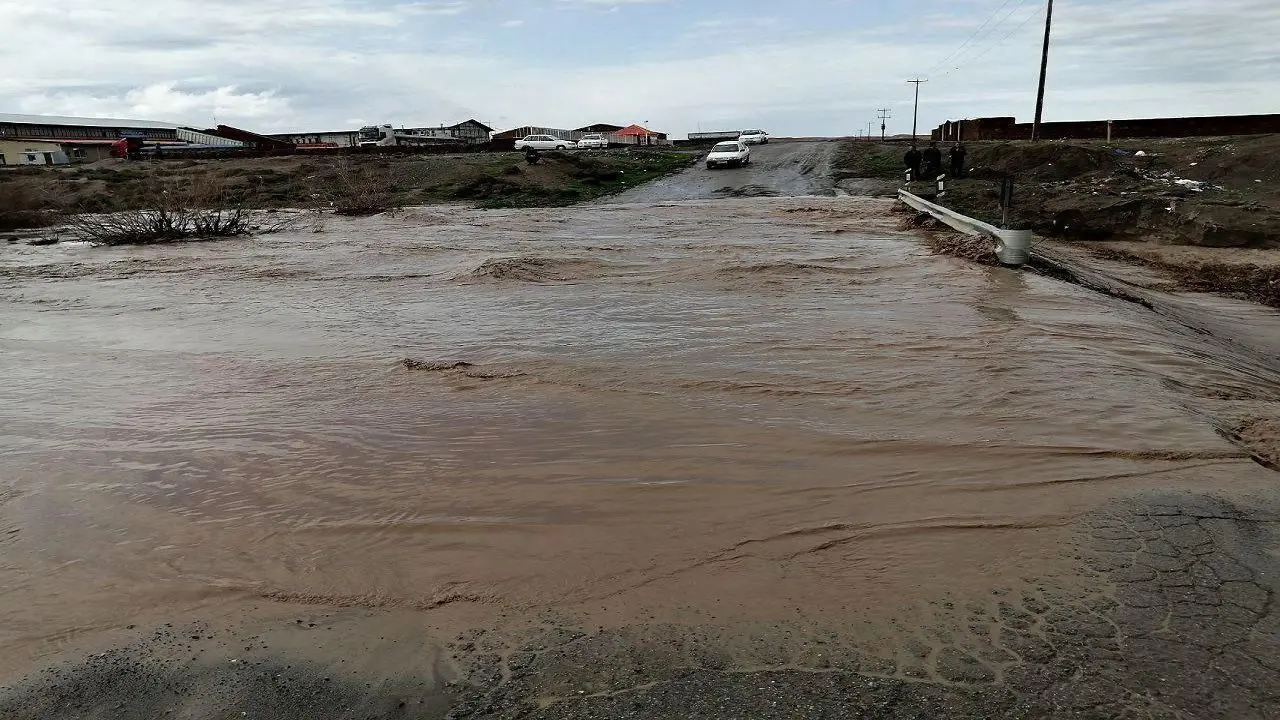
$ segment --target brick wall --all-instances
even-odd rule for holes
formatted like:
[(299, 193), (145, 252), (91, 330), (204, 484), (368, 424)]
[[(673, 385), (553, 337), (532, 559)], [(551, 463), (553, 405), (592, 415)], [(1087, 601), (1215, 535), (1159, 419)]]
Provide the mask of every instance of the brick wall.
[[(1243, 135), (1280, 133), (1280, 114), (1260, 115), (1160, 118), (1114, 120), (1111, 124), (1112, 139)], [(1013, 117), (998, 117), (949, 121), (932, 131), (932, 138), (939, 141), (1010, 140), (1031, 139), (1032, 123), (1017, 123)], [(1107, 120), (1070, 122), (1050, 122), (1041, 124), (1041, 138), (1048, 140), (1073, 139), (1105, 139), (1107, 135)]]

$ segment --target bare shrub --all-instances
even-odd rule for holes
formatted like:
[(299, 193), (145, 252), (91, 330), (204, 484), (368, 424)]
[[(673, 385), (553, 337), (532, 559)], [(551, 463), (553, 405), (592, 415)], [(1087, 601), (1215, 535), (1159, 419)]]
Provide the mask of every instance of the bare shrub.
[(389, 167), (378, 168), (367, 164), (362, 166), (352, 162), (349, 158), (341, 157), (333, 164), (329, 172), (312, 176), (313, 182), (312, 197), (319, 209), (327, 209), (338, 215), (353, 216), (367, 216), (398, 209), (401, 205), (396, 194), (396, 177)]
[(173, 179), (155, 180), (146, 185), (136, 209), (110, 213), (79, 212), (70, 216), (67, 223), (69, 233), (81, 239), (105, 245), (152, 244), (246, 236), (278, 232), (292, 228), (298, 223), (294, 215), (252, 209), (231, 197), (226, 184), (222, 179), (205, 176), (179, 180)]

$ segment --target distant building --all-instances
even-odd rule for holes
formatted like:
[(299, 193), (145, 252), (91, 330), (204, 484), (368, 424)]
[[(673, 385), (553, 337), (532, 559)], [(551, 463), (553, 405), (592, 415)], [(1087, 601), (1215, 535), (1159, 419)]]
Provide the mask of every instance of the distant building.
[(123, 137), (138, 137), (154, 142), (170, 141), (178, 142), (176, 125), (150, 121), (0, 113), (0, 163), (7, 165), (41, 165), (91, 161), (110, 156), (111, 145)]
[(492, 128), (474, 119), (470, 119), (455, 125), (443, 127), (449, 134), (470, 144), (481, 144), (488, 143), (493, 132)]
[(572, 133), (591, 134), (611, 134), (623, 129), (625, 126), (602, 123), (598, 123), (573, 130)]
[(147, 146), (177, 146), (206, 145), (240, 147), (240, 143), (169, 123), (141, 120), (10, 114), (0, 113), (0, 165), (60, 164), (71, 162), (87, 162), (111, 157), (111, 146), (123, 138), (139, 138)]
[(637, 145), (671, 145), (667, 134), (653, 131), (638, 125), (632, 125), (615, 132), (613, 136), (619, 138), (622, 143)]
[(219, 124), (216, 128), (203, 131), (206, 135), (236, 142), (239, 146), (252, 148), (261, 152), (290, 152), (297, 148), (295, 143), (289, 141), (262, 135), (238, 128)]
[(741, 131), (737, 130), (730, 130), (728, 131), (713, 131), (688, 133), (687, 137), (689, 141), (693, 142), (706, 141), (734, 140), (741, 136)]
[(71, 162), (61, 144), (50, 142), (27, 140), (0, 140), (0, 166), (65, 164)]
[[(481, 144), (488, 143), (493, 129), (477, 120), (472, 119), (453, 125), (424, 128), (403, 128), (396, 130), (397, 134), (412, 135), (427, 138), (434, 138), (444, 141), (471, 144)], [(359, 130), (354, 130), (341, 131), (283, 133), (267, 135), (271, 138), (293, 143), (301, 150), (333, 148), (357, 147), (359, 142)]]
[(524, 126), (495, 134), (491, 137), (494, 141), (503, 140), (518, 140), (530, 135), (548, 135), (567, 140), (571, 139), (573, 131), (565, 129), (531, 126)]
[(493, 148), (499, 150), (508, 150), (514, 148), (514, 142), (530, 135), (548, 135), (558, 138), (568, 140), (573, 139), (573, 130), (531, 126), (523, 126), (517, 128), (493, 134), (492, 139)]
[(269, 134), (267, 137), (277, 140), (293, 143), (300, 150), (354, 147), (358, 145), (358, 130), (347, 130), (345, 131), (331, 131), (284, 133)]
[(601, 134), (612, 145), (622, 144), (626, 142), (624, 139), (616, 137), (616, 133), (624, 128), (624, 126), (605, 123), (597, 123), (572, 130), (570, 138), (575, 141), (582, 140), (582, 137), (588, 134)]

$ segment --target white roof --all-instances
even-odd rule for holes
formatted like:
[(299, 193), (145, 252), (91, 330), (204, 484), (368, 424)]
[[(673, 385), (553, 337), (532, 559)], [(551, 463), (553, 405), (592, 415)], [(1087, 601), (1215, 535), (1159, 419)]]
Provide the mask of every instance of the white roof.
[(174, 129), (181, 126), (175, 124), (152, 121), (111, 118), (91, 118), (45, 115), (37, 115), (0, 113), (0, 123), (36, 124), (45, 125), (101, 127), (145, 129)]

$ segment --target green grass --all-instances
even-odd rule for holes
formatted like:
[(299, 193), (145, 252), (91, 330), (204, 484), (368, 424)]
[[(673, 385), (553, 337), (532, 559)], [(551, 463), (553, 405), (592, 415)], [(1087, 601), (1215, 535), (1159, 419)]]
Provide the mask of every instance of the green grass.
[(885, 153), (874, 153), (864, 157), (861, 164), (864, 170), (874, 177), (891, 177), (895, 178), (902, 174), (904, 167), (901, 158)]
[[(655, 151), (622, 155), (587, 156), (558, 153), (549, 153), (543, 162), (563, 162), (573, 167), (570, 178), (558, 187), (526, 186), (492, 175), (484, 183), (485, 191), (469, 197), (465, 194), (458, 199), (476, 199), (478, 207), (489, 209), (566, 206), (616, 194), (689, 167), (696, 157), (687, 153)], [(501, 173), (508, 175), (505, 164)]]
[[(689, 167), (696, 157), (691, 153), (657, 150), (598, 153), (546, 153), (537, 172), (531, 172), (520, 153), (504, 153), (462, 158), (437, 158), (399, 164), (381, 163), (352, 163), (351, 173), (357, 178), (384, 177), (389, 206), (439, 202), (469, 202), (483, 208), (561, 207), (615, 194)], [(133, 166), (117, 169), (76, 167), (68, 177), (76, 182), (58, 183), (55, 194), (63, 204), (83, 212), (107, 212), (142, 208), (157, 181), (182, 182), (208, 176), (222, 183), (228, 201), (254, 208), (305, 207), (315, 203), (314, 195), (338, 184), (338, 175), (328, 164), (309, 161), (298, 166), (279, 168), (248, 167), (211, 162), (184, 174), (180, 166)], [(10, 172), (0, 178), (0, 189), (6, 178), (27, 186), (29, 178)], [(440, 163), (465, 165), (442, 174)], [(106, 187), (86, 187), (85, 181), (97, 181)], [(47, 174), (37, 169), (28, 174)]]

